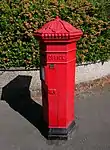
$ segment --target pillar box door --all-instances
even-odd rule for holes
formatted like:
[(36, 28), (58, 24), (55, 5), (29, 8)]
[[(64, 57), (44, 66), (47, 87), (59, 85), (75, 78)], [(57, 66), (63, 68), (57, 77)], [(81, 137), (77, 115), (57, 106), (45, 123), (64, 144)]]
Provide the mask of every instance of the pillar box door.
[(48, 137), (68, 137), (68, 133), (71, 131), (75, 124), (74, 103), (75, 80), (75, 74), (76, 52), (76, 43), (80, 38), (82, 34), (82, 31), (77, 29), (67, 22), (66, 22), (62, 20), (58, 17), (57, 16), (54, 20), (47, 23), (40, 29), (35, 31), (35, 37), (39, 40), (40, 46), (40, 57), (41, 69), (40, 73), (42, 89), (43, 114), (45, 122), (46, 122), (48, 129)]

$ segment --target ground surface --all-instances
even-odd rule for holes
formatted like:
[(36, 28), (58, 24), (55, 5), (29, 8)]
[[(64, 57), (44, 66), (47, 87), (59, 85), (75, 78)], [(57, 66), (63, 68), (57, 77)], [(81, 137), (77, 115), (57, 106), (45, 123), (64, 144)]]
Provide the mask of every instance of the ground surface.
[(106, 84), (102, 87), (99, 86), (92, 89), (90, 89), (85, 92), (78, 93), (75, 98), (75, 109), (77, 128), (75, 132), (68, 141), (47, 141), (38, 129), (34, 125), (38, 118), (40, 111), (38, 113), (38, 107), (35, 102), (34, 102), (30, 99), (28, 103), (28, 105), (26, 101), (24, 102), (17, 101), (17, 106), (15, 107), (16, 100), (18, 100), (18, 97), (14, 97), (15, 103), (6, 97), (6, 101), (0, 101), (0, 149), (3, 150), (110, 150), (110, 84)]

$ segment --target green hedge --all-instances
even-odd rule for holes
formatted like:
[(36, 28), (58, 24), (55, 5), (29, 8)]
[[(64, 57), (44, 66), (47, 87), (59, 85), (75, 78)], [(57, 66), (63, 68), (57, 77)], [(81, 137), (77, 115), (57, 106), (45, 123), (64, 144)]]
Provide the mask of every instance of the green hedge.
[[(70, 22), (74, 26), (81, 29), (84, 33), (83, 37), (80, 40), (77, 45), (78, 50), (77, 51), (77, 63), (87, 62), (91, 62), (89, 61), (95, 62), (98, 60), (104, 61), (110, 58), (110, 25), (109, 27), (110, 19), (110, 14), (101, 12), (102, 8), (102, 4), (97, 2), (95, 5), (91, 3), (86, 0), (0, 0), (0, 8), (1, 12), (0, 17), (1, 22), (0, 23), (0, 68), (19, 67), (28, 67), (26, 68), (35, 67), (39, 67), (39, 47), (38, 42), (33, 36), (34, 30), (39, 28), (47, 22), (55, 18), (57, 14), (64, 20)], [(106, 5), (109, 6), (109, 2), (107, 2)], [(103, 6), (104, 8), (104, 3)]]

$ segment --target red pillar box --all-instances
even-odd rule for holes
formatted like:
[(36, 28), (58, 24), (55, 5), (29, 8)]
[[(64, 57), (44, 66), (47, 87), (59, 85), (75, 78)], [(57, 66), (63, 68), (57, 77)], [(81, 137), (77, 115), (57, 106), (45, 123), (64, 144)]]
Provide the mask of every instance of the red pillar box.
[(41, 72), (42, 92), (43, 111), (44, 119), (48, 127), (48, 136), (49, 138), (56, 137), (67, 138), (72, 129), (74, 128), (75, 124), (74, 103), (75, 78), (75, 74), (76, 52), (76, 43), (80, 38), (82, 34), (82, 31), (75, 28), (70, 24), (69, 23), (62, 20), (58, 17), (56, 17), (56, 19), (47, 23), (40, 29), (36, 31), (35, 32), (35, 36), (39, 39), (40, 43)]

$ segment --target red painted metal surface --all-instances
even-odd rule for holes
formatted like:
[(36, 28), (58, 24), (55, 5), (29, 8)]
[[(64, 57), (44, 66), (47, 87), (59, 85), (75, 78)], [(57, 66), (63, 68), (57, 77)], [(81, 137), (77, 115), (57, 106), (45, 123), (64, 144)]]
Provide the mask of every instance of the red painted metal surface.
[(76, 52), (76, 43), (80, 38), (82, 34), (82, 31), (75, 28), (67, 22), (63, 21), (58, 17), (56, 17), (56, 19), (44, 25), (41, 29), (37, 30), (36, 30), (34, 35), (40, 40), (40, 46), (41, 52), (40, 50), (41, 60), (41, 72), (42, 92), (42, 96), (44, 115), (44, 119), (47, 123), (49, 128), (67, 128), (75, 118), (74, 111), (74, 98), (75, 74)]

